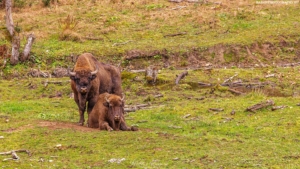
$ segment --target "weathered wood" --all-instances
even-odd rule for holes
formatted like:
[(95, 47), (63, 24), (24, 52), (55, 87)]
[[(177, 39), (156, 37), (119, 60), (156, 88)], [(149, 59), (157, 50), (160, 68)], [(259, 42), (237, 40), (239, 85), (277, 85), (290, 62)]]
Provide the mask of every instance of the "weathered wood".
[(25, 152), (29, 155), (30, 155), (30, 151), (25, 149), (18, 149), (20, 150), (15, 150), (4, 152), (0, 152), (0, 155), (9, 155), (13, 153), (14, 152)]
[(136, 73), (145, 72), (147, 70), (143, 69), (140, 69), (142, 70), (130, 70), (130, 72)]
[(198, 84), (202, 87), (211, 87), (213, 85), (209, 83), (198, 82)]
[(34, 42), (35, 38), (34, 33), (33, 35), (32, 33), (28, 35), (27, 42), (24, 48), (23, 54), (20, 59), (22, 61), (26, 61), (29, 57), (29, 56), (33, 42)]
[(10, 62), (12, 65), (16, 65), (19, 61), (19, 57), (20, 53), (19, 54), (20, 44), (20, 38), (17, 36), (13, 36), (12, 45), (12, 51), (11, 55)]
[(179, 75), (177, 77), (175, 81), (175, 84), (178, 85), (180, 80), (184, 78), (184, 77), (188, 75), (188, 71), (185, 71), (183, 72)]
[(184, 0), (169, 0), (169, 2), (179, 3), (183, 1)]
[(124, 112), (134, 112), (140, 109), (148, 109), (146, 108), (152, 104), (150, 103), (146, 103), (148, 104), (144, 104), (130, 105), (125, 105), (124, 110)]
[(231, 80), (239, 74), (236, 74), (234, 75), (233, 76), (228, 78), (229, 79), (224, 80), (223, 84), (225, 84), (229, 81), (233, 81)]
[(279, 109), (283, 109), (287, 107), (286, 105), (283, 105), (279, 106), (273, 106), (271, 110), (274, 111)]
[(147, 82), (147, 83), (151, 84), (155, 84), (156, 83), (158, 71), (156, 67), (154, 66), (150, 66), (146, 69), (145, 74), (145, 78)]
[(186, 6), (178, 6), (174, 8), (171, 9), (173, 10), (177, 10), (182, 9), (188, 7)]
[(155, 97), (154, 98), (164, 97), (163, 96), (162, 94), (158, 94), (153, 96)]
[(128, 43), (133, 41), (134, 40), (130, 40), (125, 42), (119, 43), (115, 43), (111, 46), (117, 46), (124, 45)]
[(176, 36), (185, 35), (188, 33), (184, 32), (178, 32), (180, 33), (170, 34), (164, 35), (164, 37), (172, 37)]
[(209, 110), (216, 112), (220, 112), (225, 110), (221, 108), (220, 108), (209, 108)]
[(274, 101), (270, 100), (265, 101), (267, 102), (262, 102), (254, 105), (247, 108), (246, 111), (255, 112), (257, 110), (270, 106), (274, 105)]
[(240, 95), (244, 93), (241, 92), (230, 88), (227, 90), (234, 94)]
[(6, 17), (5, 15), (6, 21), (6, 25), (7, 29), (11, 36), (12, 38), (14, 35), (14, 25), (12, 17), (12, 1), (10, 0), (5, 0), (5, 7)]

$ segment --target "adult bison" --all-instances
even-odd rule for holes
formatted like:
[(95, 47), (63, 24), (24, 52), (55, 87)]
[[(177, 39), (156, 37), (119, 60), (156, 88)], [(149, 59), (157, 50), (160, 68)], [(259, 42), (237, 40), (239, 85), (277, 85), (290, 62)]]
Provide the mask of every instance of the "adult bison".
[(117, 130), (130, 131), (134, 131), (139, 130), (135, 127), (127, 127), (124, 116), (124, 97), (122, 98), (119, 96), (114, 94), (104, 93), (99, 95), (97, 102), (94, 107), (92, 111), (89, 115), (88, 122), (88, 127), (94, 128), (98, 128), (101, 130), (106, 130), (110, 131), (114, 130), (119, 131)]
[(84, 124), (84, 114), (87, 105), (87, 110), (88, 114), (91, 112), (98, 98), (99, 94), (107, 92), (109, 93), (113, 93), (120, 96), (122, 95), (121, 82), (121, 77), (120, 72), (117, 68), (113, 66), (108, 64), (100, 63), (92, 54), (88, 53), (84, 53), (78, 57), (75, 65), (72, 72), (69, 72), (70, 77), (71, 81), (71, 87), (74, 93), (74, 99), (78, 106), (80, 118), (79, 122), (79, 126)]

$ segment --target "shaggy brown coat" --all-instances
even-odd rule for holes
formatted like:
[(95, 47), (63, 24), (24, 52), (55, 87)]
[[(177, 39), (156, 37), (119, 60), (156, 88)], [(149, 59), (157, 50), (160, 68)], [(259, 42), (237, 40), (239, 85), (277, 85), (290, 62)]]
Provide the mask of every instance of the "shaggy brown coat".
[(112, 94), (104, 93), (100, 95), (99, 94), (98, 100), (89, 116), (88, 121), (88, 127), (94, 128), (98, 128), (101, 130), (106, 130), (110, 131), (114, 130), (119, 131), (117, 130), (130, 131), (134, 131), (139, 130), (135, 127), (127, 127), (124, 116), (124, 100), (120, 96)]
[(121, 77), (120, 72), (117, 68), (113, 66), (108, 64), (100, 63), (91, 53), (85, 53), (79, 56), (74, 67), (73, 72), (69, 72), (71, 81), (71, 87), (74, 93), (74, 99), (77, 105), (78, 105), (80, 118), (79, 121), (79, 125), (84, 125), (84, 114), (87, 105), (87, 110), (88, 114), (91, 112), (98, 98), (99, 94), (107, 92), (115, 94), (120, 96), (122, 95), (121, 82)]

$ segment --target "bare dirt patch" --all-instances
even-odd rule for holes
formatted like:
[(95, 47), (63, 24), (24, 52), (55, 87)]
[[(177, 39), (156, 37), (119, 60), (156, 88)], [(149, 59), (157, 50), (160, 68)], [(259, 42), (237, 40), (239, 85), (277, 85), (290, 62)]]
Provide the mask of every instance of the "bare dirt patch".
[(45, 121), (42, 121), (38, 123), (38, 126), (42, 127), (46, 127), (53, 130), (60, 129), (72, 129), (76, 131), (78, 131), (87, 132), (85, 131), (92, 132), (99, 131), (99, 130), (91, 128), (89, 128), (85, 126), (80, 126), (74, 123), (62, 122)]

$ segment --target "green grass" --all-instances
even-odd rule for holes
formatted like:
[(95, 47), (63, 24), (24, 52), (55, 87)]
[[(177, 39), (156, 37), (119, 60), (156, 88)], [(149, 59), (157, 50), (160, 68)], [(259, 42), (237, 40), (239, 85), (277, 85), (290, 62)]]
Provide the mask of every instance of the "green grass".
[[(113, 4), (106, 1), (97, 2), (89, 5), (85, 5), (92, 2), (80, 1), (74, 2), (60, 1), (57, 7), (52, 6), (48, 7), (40, 7), (35, 4), (37, 2), (27, 2), (34, 5), (30, 8), (20, 8), (14, 14), (14, 20), (22, 29), (21, 34), (25, 36), (26, 33), (35, 32), (37, 37), (32, 49), (32, 55), (36, 58), (35, 62), (46, 70), (55, 65), (47, 64), (56, 60), (62, 60), (72, 54), (80, 54), (84, 52), (90, 52), (102, 59), (106, 61), (114, 55), (120, 60), (127, 51), (136, 49), (144, 51), (165, 50), (175, 53), (185, 53), (194, 48), (202, 49), (219, 44), (234, 45), (250, 45), (256, 42), (261, 43), (266, 42), (277, 43), (281, 37), (286, 37), (286, 41), (293, 42), (299, 40), (299, 5), (281, 5), (277, 6), (263, 5), (253, 5), (254, 1), (239, 5), (228, 4), (225, 2), (220, 6), (212, 4), (200, 5), (189, 3), (184, 8), (177, 10), (172, 10), (179, 5), (160, 0), (153, 2), (145, 1), (141, 2)], [(77, 33), (84, 39), (80, 42), (76, 41), (62, 41), (58, 39), (63, 30), (59, 25), (60, 21), (66, 19), (68, 15), (72, 16), (78, 24), (72, 31)], [(166, 35), (179, 33), (180, 32), (186, 32), (184, 36), (164, 37)], [(2, 44), (9, 44), (5, 37), (0, 37)], [(104, 40), (89, 40), (84, 37), (102, 38)], [(130, 42), (123, 45), (114, 46), (115, 43)], [(68, 63), (61, 62), (61, 66), (66, 66)], [(25, 44), (25, 38), (23, 38), (22, 44)], [(0, 30), (4, 33), (6, 29)], [(29, 16), (24, 19), (24, 15)]]
[[(135, 77), (127, 73), (123, 77), (123, 88), (126, 94), (126, 105), (133, 105), (143, 102), (146, 98), (157, 93), (163, 93), (163, 97), (151, 99), (152, 108), (147, 110), (140, 110), (126, 114), (126, 121), (128, 125), (138, 125), (139, 131), (135, 132), (112, 132), (93, 130), (83, 130), (86, 128), (62, 127), (63, 124), (75, 124), (78, 119), (77, 107), (73, 99), (68, 97), (71, 91), (68, 82), (61, 85), (48, 84), (52, 90), (46, 90), (43, 84), (44, 79), (26, 79), (15, 81), (1, 80), (1, 91), (9, 91), (10, 95), (3, 92), (0, 102), (0, 128), (2, 137), (0, 147), (1, 151), (7, 151), (19, 149), (25, 149), (30, 150), (32, 154), (30, 158), (26, 153), (18, 153), (20, 161), (1, 161), (1, 160), (10, 156), (0, 155), (0, 166), (4, 168), (153, 168), (289, 168), (298, 168), (299, 149), (298, 145), (299, 139), (299, 124), (300, 120), (297, 116), (299, 111), (298, 102), (298, 97), (270, 97), (264, 94), (264, 90), (255, 90), (242, 96), (236, 96), (225, 90), (217, 90), (210, 94), (210, 88), (204, 89), (194, 87), (178, 91), (172, 84), (174, 76), (181, 71), (169, 70), (163, 70), (158, 76), (168, 80), (163, 84), (147, 86), (142, 82), (130, 82)], [(222, 81), (238, 73), (236, 78), (251, 81), (257, 78), (263, 78), (267, 72), (275, 72), (284, 76), (281, 80), (277, 78), (271, 79), (278, 85), (298, 78), (298, 68), (275, 68), (267, 70), (214, 69), (210, 75), (202, 71), (189, 71), (189, 75), (180, 81), (179, 87), (193, 82), (210, 80), (215, 83)], [(288, 108), (273, 111), (269, 108), (265, 108), (254, 113), (245, 111), (247, 107), (272, 98), (276, 105), (286, 105)], [(54, 92), (64, 90), (63, 96), (59, 98), (47, 98)], [(23, 87), (33, 81), (38, 86), (32, 90)], [(299, 85), (297, 80), (294, 89), (287, 85), (288, 89), (294, 92), (299, 91)], [(217, 113), (208, 110), (211, 108), (222, 108), (225, 110)], [(148, 95), (139, 95), (133, 94), (142, 89), (146, 91)], [(159, 89), (159, 85), (170, 85), (170, 89)], [(54, 122), (50, 126), (41, 125), (46, 122)], [(59, 78), (54, 81), (66, 81), (66, 78)], [(121, 160), (120, 164), (108, 161)], [(229, 113), (235, 109), (235, 116)], [(204, 96), (204, 100), (195, 99)], [(138, 72), (135, 76), (143, 76)], [(23, 99), (24, 95), (29, 99)]]
[[(76, 1), (60, 0), (57, 6), (41, 7), (37, 1), (27, 1), (17, 0), (18, 9), (13, 11), (14, 22), (21, 27), (22, 46), (24, 46), (27, 33), (34, 32), (37, 37), (33, 45), (30, 61), (14, 66), (8, 65), (1, 71), (11, 80), (0, 80), (0, 137), (0, 152), (22, 149), (31, 151), (31, 157), (24, 153), (18, 153), (20, 161), (1, 161), (11, 155), (0, 155), (0, 167), (5, 168), (219, 168), (299, 168), (299, 107), (300, 85), (299, 67), (283, 68), (274, 66), (271, 61), (294, 60), (299, 46), (299, 5), (254, 5), (254, 1), (240, 3), (225, 1), (221, 6), (216, 4), (195, 4), (191, 3), (177, 4), (162, 0), (154, 1), (123, 1), (115, 4), (110, 1)], [(112, 132), (93, 130), (75, 125), (79, 119), (77, 106), (70, 96), (71, 92), (69, 78), (31, 78), (24, 69), (39, 68), (49, 71), (57, 67), (74, 66), (69, 56), (83, 53), (90, 52), (96, 55), (99, 60), (110, 63), (122, 63), (123, 68), (136, 64), (140, 69), (152, 65), (159, 65), (161, 69), (155, 85), (149, 85), (144, 78), (144, 73), (122, 72), (122, 85), (126, 98), (126, 105), (135, 105), (141, 103), (151, 103), (150, 109), (143, 109), (126, 114), (126, 124), (138, 126), (139, 132)], [(236, 65), (222, 69), (204, 70), (188, 70), (188, 74), (178, 85), (174, 84), (176, 76), (182, 72), (177, 67), (189, 67), (187, 53), (203, 51), (219, 44), (242, 47), (269, 42), (276, 46), (283, 38), (290, 45), (274, 51), (271, 59), (263, 56), (259, 51), (251, 51), (254, 56), (270, 65), (264, 68), (239, 69)], [(142, 59), (134, 61), (123, 60), (126, 51), (137, 50), (147, 52), (167, 50), (170, 64), (170, 68), (162, 68), (165, 60), (164, 56), (156, 55), (151, 59)], [(81, 41), (63, 41), (58, 39), (64, 29), (59, 25), (60, 21), (66, 19), (69, 14), (79, 23), (72, 31), (82, 37)], [(238, 96), (232, 93), (221, 83), (233, 76), (232, 81), (241, 80), (245, 83), (264, 83), (263, 87), (256, 89), (241, 88), (245, 94)], [(284, 109), (273, 111), (268, 107), (255, 112), (245, 112), (246, 108), (270, 99), (277, 105), (287, 105)], [(224, 53), (225, 63), (247, 61), (246, 48), (238, 57), (233, 53)], [(216, 52), (204, 52), (202, 60), (209, 62), (218, 56)], [(10, 45), (3, 27), (0, 31), (0, 44)], [(211, 87), (201, 88), (197, 82), (210, 83)], [(62, 85), (52, 84), (44, 85), (46, 81), (61, 81)], [(184, 35), (171, 37), (165, 36), (185, 31)], [(209, 108), (223, 108), (222, 112), (212, 112)], [(89, 40), (85, 37), (103, 38), (100, 40)], [(186, 6), (181, 9), (173, 9), (179, 5)], [(163, 97), (154, 98), (159, 92)], [(54, 97), (60, 92), (63, 97)], [(1, 9), (0, 13), (4, 15), (5, 11)], [(267, 78), (271, 73), (275, 76)], [(234, 109), (235, 115), (230, 114)]]

